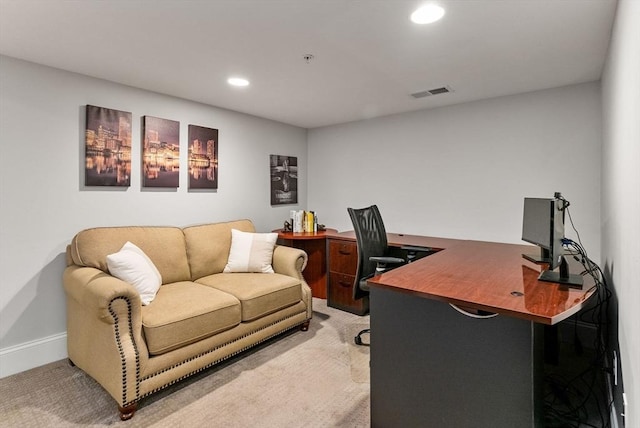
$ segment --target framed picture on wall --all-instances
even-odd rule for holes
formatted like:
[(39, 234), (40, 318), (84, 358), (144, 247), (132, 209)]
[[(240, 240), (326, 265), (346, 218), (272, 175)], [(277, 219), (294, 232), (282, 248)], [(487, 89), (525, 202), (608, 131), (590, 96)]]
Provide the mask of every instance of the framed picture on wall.
[(188, 137), (189, 141), (188, 148), (189, 185), (189, 189), (218, 189), (218, 130), (194, 125), (188, 125)]
[(86, 110), (85, 155), (85, 186), (121, 186), (126, 187), (130, 186), (131, 166), (131, 135), (132, 113), (100, 107), (87, 105)]
[(270, 155), (270, 159), (271, 205), (295, 204), (298, 202), (297, 187), (298, 168), (297, 163), (297, 157), (278, 155)]
[(150, 116), (144, 116), (142, 125), (143, 133), (142, 158), (142, 183), (143, 187), (154, 187), (175, 188), (179, 187), (179, 174), (180, 152), (179, 137), (180, 125), (178, 121), (158, 118)]

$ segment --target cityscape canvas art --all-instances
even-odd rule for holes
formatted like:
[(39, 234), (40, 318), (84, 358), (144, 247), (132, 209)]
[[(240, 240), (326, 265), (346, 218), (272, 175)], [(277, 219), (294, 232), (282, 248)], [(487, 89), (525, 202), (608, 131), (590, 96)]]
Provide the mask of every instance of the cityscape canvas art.
[(189, 189), (218, 189), (218, 130), (194, 125), (189, 125), (188, 130), (188, 137), (189, 141), (188, 148)]
[(277, 155), (270, 155), (271, 200), (271, 205), (294, 204), (298, 203), (297, 192), (297, 180), (298, 174), (297, 157)]
[(86, 110), (85, 155), (85, 186), (121, 186), (126, 187), (130, 186), (131, 166), (131, 134), (132, 114), (128, 112), (87, 105)]
[(142, 173), (142, 181), (143, 187), (154, 187), (175, 188), (179, 187), (179, 175), (180, 153), (179, 137), (180, 125), (178, 121), (158, 118), (150, 116), (144, 116), (143, 121)]

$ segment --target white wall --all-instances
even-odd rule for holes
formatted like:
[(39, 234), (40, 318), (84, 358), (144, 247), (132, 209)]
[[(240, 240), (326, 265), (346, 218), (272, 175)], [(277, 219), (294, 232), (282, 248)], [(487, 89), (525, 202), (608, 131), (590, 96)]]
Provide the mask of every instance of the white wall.
[[(602, 82), (603, 100), (603, 145), (602, 168), (603, 174), (602, 197), (603, 204), (602, 217), (602, 256), (604, 268), (612, 282), (618, 306), (617, 320), (622, 374), (628, 405), (625, 426), (630, 427), (640, 426), (640, 197), (640, 0), (619, 0), (615, 23)], [(617, 400), (616, 405), (618, 413), (624, 413), (621, 403)]]
[[(308, 205), (319, 212), (323, 222), (340, 230), (352, 230), (346, 208), (378, 203), (388, 231), (446, 237), (517, 243), (521, 243), (523, 197), (553, 197), (555, 191), (560, 191), (570, 201), (573, 220), (591, 257), (598, 261), (600, 248), (600, 187), (601, 109), (599, 83), (590, 83), (493, 99), (310, 130), (308, 136), (309, 149)], [(567, 227), (567, 235), (575, 239), (575, 234)]]
[[(95, 226), (124, 225), (185, 225), (242, 218), (251, 218), (260, 232), (279, 228), (293, 206), (270, 207), (269, 154), (297, 156), (301, 172), (299, 180), (299, 207), (305, 208), (307, 182), (306, 169), (307, 157), (306, 130), (229, 111), (0, 56), (0, 143), (2, 158), (0, 173), (0, 347), (0, 376), (65, 357), (65, 304), (61, 280), (65, 247), (80, 229)], [(140, 118), (147, 115), (180, 121), (181, 165), (186, 165), (188, 124), (192, 124), (219, 129), (219, 187), (217, 192), (188, 192), (187, 187), (187, 167), (180, 170), (180, 187), (176, 190), (142, 190), (140, 172)], [(131, 188), (84, 188), (84, 107), (88, 104), (133, 112), (133, 143)]]

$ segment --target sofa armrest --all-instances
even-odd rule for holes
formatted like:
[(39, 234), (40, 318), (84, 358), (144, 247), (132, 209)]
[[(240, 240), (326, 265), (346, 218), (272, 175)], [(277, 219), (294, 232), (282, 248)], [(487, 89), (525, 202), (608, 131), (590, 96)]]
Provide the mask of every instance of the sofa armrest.
[(307, 318), (311, 319), (313, 314), (312, 309), (312, 295), (310, 287), (306, 282), (302, 273), (307, 264), (308, 258), (307, 253), (300, 249), (280, 245), (276, 245), (273, 255), (272, 264), (274, 271), (277, 273), (290, 276), (299, 279), (302, 285), (303, 300), (307, 306)]
[(67, 298), (67, 350), (71, 361), (98, 381), (122, 407), (138, 400), (138, 389), (139, 375), (149, 359), (148, 350), (142, 334), (141, 302), (139, 295), (133, 286), (110, 275), (96, 268), (71, 265), (66, 268), (63, 274), (63, 283)]
[(286, 275), (304, 280), (302, 273), (307, 264), (308, 258), (307, 254), (303, 250), (286, 246), (276, 245), (273, 254), (272, 265), (275, 272), (281, 274)]
[(109, 324), (115, 323), (114, 314), (110, 312), (110, 304), (116, 298), (121, 297), (131, 302), (132, 308), (136, 308), (139, 316), (141, 303), (139, 294), (133, 286), (98, 269), (89, 267), (71, 266), (66, 268), (63, 274), (63, 284), (68, 297), (72, 298), (90, 313), (94, 314), (95, 317)]

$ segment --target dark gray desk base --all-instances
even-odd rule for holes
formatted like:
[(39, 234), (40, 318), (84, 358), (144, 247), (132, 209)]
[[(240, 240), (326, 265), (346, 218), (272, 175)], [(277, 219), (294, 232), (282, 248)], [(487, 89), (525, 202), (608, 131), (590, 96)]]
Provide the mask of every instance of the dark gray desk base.
[(371, 427), (411, 427), (494, 428), (543, 427), (542, 391), (543, 387), (543, 325), (502, 315), (488, 319), (474, 319), (458, 313), (446, 303), (373, 286), (370, 294), (371, 332)]

